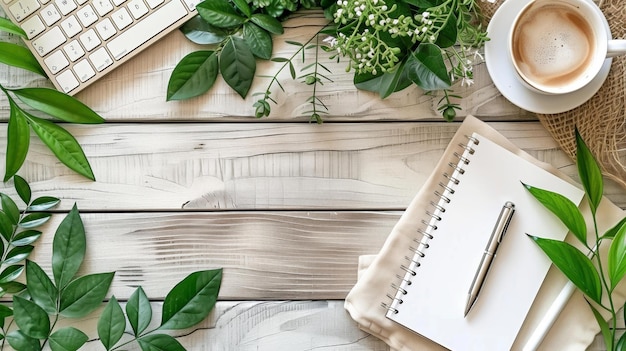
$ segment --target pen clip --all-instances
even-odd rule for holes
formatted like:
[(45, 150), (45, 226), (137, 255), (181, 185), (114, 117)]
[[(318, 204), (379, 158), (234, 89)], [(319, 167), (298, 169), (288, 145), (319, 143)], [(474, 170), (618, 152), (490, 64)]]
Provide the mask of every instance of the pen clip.
[(514, 212), (515, 212), (515, 206), (513, 202), (507, 201), (504, 205), (497, 220), (496, 225), (494, 228), (494, 233), (497, 233), (497, 237), (496, 239), (499, 244), (502, 240), (507, 231), (509, 225)]

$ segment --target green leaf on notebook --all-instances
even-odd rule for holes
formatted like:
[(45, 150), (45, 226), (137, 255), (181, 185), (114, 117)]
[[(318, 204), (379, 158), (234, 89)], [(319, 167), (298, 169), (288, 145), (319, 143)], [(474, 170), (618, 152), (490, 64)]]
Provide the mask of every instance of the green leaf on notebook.
[(551, 260), (555, 266), (565, 274), (569, 280), (587, 296), (597, 303), (601, 303), (602, 293), (602, 285), (599, 274), (591, 260), (575, 247), (568, 243), (562, 241), (542, 238), (534, 236), (530, 236)]
[(592, 311), (595, 318), (600, 328), (605, 344), (607, 350), (613, 350), (613, 344), (614, 342), (612, 333), (608, 324), (604, 318), (599, 312), (592, 304), (588, 302), (588, 305)]
[(566, 226), (583, 244), (587, 245), (587, 227), (583, 215), (575, 204), (570, 200), (564, 196), (554, 192), (522, 183), (529, 192), (532, 195), (543, 205), (560, 219)]
[(626, 274), (626, 225), (622, 225), (615, 236), (609, 248), (608, 257), (608, 269), (611, 286), (611, 292)]

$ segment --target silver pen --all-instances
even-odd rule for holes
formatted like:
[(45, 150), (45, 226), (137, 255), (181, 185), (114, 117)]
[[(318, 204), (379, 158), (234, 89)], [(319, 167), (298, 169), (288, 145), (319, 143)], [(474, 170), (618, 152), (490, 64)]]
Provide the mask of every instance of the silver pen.
[(487, 275), (497, 251), (498, 247), (506, 232), (511, 219), (515, 210), (515, 206), (513, 202), (507, 201), (503, 206), (492, 232), (473, 280), (469, 290), (464, 315), (465, 317), (472, 308), (475, 303), (482, 288)]

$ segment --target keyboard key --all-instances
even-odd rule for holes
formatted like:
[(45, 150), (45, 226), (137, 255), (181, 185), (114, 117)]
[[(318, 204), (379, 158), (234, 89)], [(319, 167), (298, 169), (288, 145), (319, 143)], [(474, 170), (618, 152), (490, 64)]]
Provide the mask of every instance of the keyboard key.
[(59, 50), (47, 57), (44, 61), (46, 65), (50, 70), (52, 74), (57, 74), (61, 70), (69, 65), (69, 62), (61, 50)]
[(26, 33), (29, 39), (33, 38), (44, 31), (46, 28), (39, 16), (35, 15), (30, 18), (22, 23), (21, 26)]
[(186, 15), (187, 11), (182, 3), (178, 0), (173, 0), (156, 10), (134, 26), (123, 32), (109, 42), (107, 46), (114, 58), (118, 60), (125, 56), (153, 37), (161, 32), (172, 24)]
[(92, 3), (95, 8), (96, 11), (101, 17), (104, 16), (113, 10), (113, 6), (111, 2), (108, 0), (96, 0), (92, 2)]
[(76, 3), (72, 0), (56, 0), (55, 3), (61, 13), (65, 16), (77, 8), (77, 7)]
[(91, 51), (92, 50), (101, 44), (101, 42), (96, 33), (93, 29), (89, 29), (88, 31), (82, 34), (79, 38), (84, 47), (87, 51)]
[(163, 0), (146, 0), (148, 5), (151, 9), (153, 9), (157, 7), (163, 3), (165, 1)]
[(149, 11), (143, 0), (131, 0), (128, 4), (128, 8), (130, 12), (135, 19), (139, 19)]
[(63, 90), (63, 91), (67, 93), (73, 90), (79, 86), (79, 82), (74, 75), (71, 70), (67, 70), (63, 72), (56, 76), (56, 79), (59, 85)]
[(88, 1), (90, 0), (77, 0), (77, 2), (79, 5), (83, 5)]
[(18, 22), (20, 22), (40, 8), (39, 2), (36, 0), (19, 0), (19, 1), (10, 6), (9, 10), (13, 15)]
[(118, 29), (121, 30), (125, 28), (132, 23), (132, 19), (126, 8), (121, 8), (121, 9), (115, 12), (111, 17), (113, 20)]
[(112, 64), (114, 62), (113, 61), (109, 55), (104, 47), (101, 47), (89, 56), (90, 61), (91, 61), (96, 69), (96, 70), (101, 71)]
[(91, 5), (87, 5), (82, 8), (78, 10), (77, 14), (80, 21), (84, 27), (87, 27), (92, 24), (96, 22), (98, 18)]
[(40, 14), (47, 25), (50, 26), (57, 22), (57, 21), (61, 19), (61, 16), (56, 7), (54, 4), (50, 4), (40, 12)]
[(102, 21), (96, 24), (96, 29), (102, 40), (107, 40), (117, 33), (110, 19), (105, 17)]
[(71, 38), (82, 31), (82, 28), (78, 21), (74, 15), (71, 15), (61, 22), (61, 26), (63, 30), (69, 38)]
[(55, 26), (45, 33), (35, 39), (31, 42), (36, 51), (43, 57), (51, 51), (55, 49), (66, 41), (65, 37), (62, 32), (59, 26)]
[(191, 11), (195, 11), (196, 7), (196, 5), (200, 3), (203, 0), (184, 0), (184, 2), (187, 6), (190, 12)]
[(74, 40), (69, 43), (63, 47), (63, 49), (67, 55), (69, 59), (73, 62), (77, 60), (82, 57), (85, 53), (83, 49), (76, 39)]
[(73, 69), (78, 77), (81, 81), (82, 82), (84, 82), (95, 76), (96, 73), (88, 61), (85, 59), (86, 60), (82, 60), (74, 65)]

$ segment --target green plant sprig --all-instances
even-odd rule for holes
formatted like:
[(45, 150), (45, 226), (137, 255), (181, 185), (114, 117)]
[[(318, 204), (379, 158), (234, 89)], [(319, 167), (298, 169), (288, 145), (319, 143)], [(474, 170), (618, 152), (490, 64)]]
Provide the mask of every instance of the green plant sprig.
[[(7, 97), (10, 108), (10, 114), (7, 129), (6, 165), (4, 178), (5, 182), (12, 178), (22, 166), (25, 161), (30, 143), (30, 131), (32, 130), (63, 164), (88, 179), (96, 180), (91, 167), (78, 141), (65, 129), (59, 125), (43, 117), (70, 123), (89, 124), (96, 124), (103, 123), (104, 119), (88, 107), (76, 99), (66, 94), (53, 89), (43, 88), (8, 88), (0, 83), (0, 90)], [(0, 42), (0, 63), (26, 70), (46, 77), (46, 74), (30, 51), (21, 45), (7, 42)], [(4, 17), (0, 21), (0, 30), (26, 39), (26, 34), (21, 28)], [(40, 112), (42, 116), (36, 116), (21, 107), (20, 103)]]
[[(0, 295), (12, 294), (12, 308), (7, 304), (0, 304), (0, 351), (7, 346), (19, 351), (40, 351), (47, 345), (53, 350), (71, 351), (80, 349), (88, 340), (87, 334), (74, 326), (56, 328), (60, 317), (70, 320), (84, 317), (101, 307), (113, 280), (115, 272), (78, 275), (86, 253), (86, 232), (76, 204), (62, 221), (55, 232), (52, 245), (52, 278), (35, 262), (27, 259), (33, 248), (32, 244), (43, 234), (35, 229), (48, 221), (52, 215), (45, 211), (59, 204), (59, 198), (47, 196), (38, 197), (31, 201), (31, 189), (24, 179), (17, 176), (12, 179), (18, 195), (27, 206), (21, 213), (15, 201), (5, 194), (0, 194), (0, 246), (2, 253), (0, 280)], [(192, 272), (170, 290), (163, 301), (161, 322), (153, 330), (146, 330), (152, 320), (152, 306), (143, 289), (139, 287), (132, 293), (123, 310), (114, 295), (109, 299), (98, 319), (97, 334), (105, 350), (119, 350), (130, 344), (138, 344), (142, 350), (186, 350), (177, 340), (163, 331), (191, 328), (205, 319), (216, 304), (221, 284), (222, 269)], [(15, 281), (25, 272), (25, 283)], [(126, 333), (127, 325), (131, 327), (132, 333)]]
[[(617, 339), (617, 311), (613, 293), (626, 274), (626, 217), (600, 236), (597, 220), (597, 213), (603, 194), (603, 180), (601, 171), (597, 162), (577, 130), (575, 132), (577, 150), (576, 158), (579, 176), (590, 207), (593, 223), (592, 238), (588, 238), (587, 225), (582, 213), (572, 201), (557, 193), (524, 184), (529, 193), (561, 220), (568, 229), (585, 248), (586, 253), (564, 241), (542, 238), (532, 235), (528, 235), (549, 258), (552, 262), (584, 295), (600, 327), (608, 351), (626, 350), (626, 333)], [(603, 265), (603, 258), (600, 254), (600, 247), (606, 241), (610, 241), (607, 257), (607, 266)], [(596, 306), (610, 313), (611, 324), (607, 323)], [(593, 244), (587, 243), (591, 239)]]
[[(271, 107), (268, 101), (278, 104), (271, 96), (274, 83), (285, 93), (285, 90), (278, 77), (288, 67), (292, 80), (300, 79), (302, 83), (313, 86), (312, 90), (312, 94), (307, 100), (312, 109), (303, 112), (310, 115), (311, 120), (319, 124), (323, 122), (320, 114), (327, 114), (328, 108), (317, 95), (317, 85), (323, 85), (323, 81), (332, 82), (331, 78), (324, 74), (320, 73), (320, 69), (332, 73), (327, 67), (320, 62), (319, 55), (320, 50), (327, 51), (332, 50), (326, 45), (320, 44), (320, 35), (329, 29), (327, 27), (323, 27), (310, 37), (303, 43), (292, 41), (285, 41), (289, 44), (299, 48), (288, 58), (278, 57), (272, 58), (270, 61), (283, 63), (275, 72), (273, 76), (262, 76), (271, 79), (266, 87), (264, 92), (254, 93), (255, 96), (263, 96), (252, 105), (255, 109), (255, 116), (258, 118), (270, 116), (271, 111)], [(306, 62), (306, 51), (314, 49), (315, 54), (313, 62), (305, 66), (300, 69), (301, 75), (297, 76), (294, 61), (300, 56), (302, 64)], [(311, 43), (315, 40), (315, 44)]]

